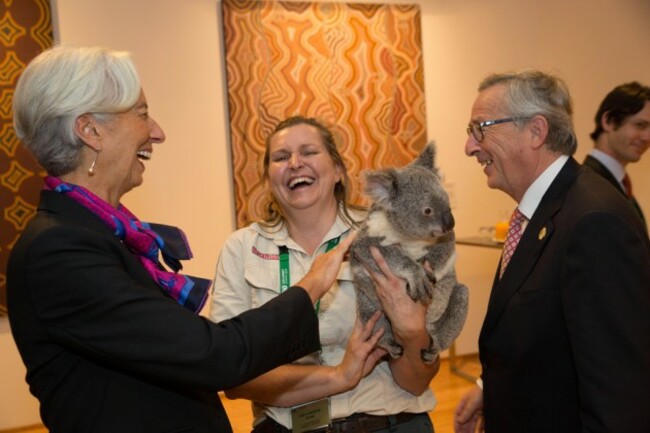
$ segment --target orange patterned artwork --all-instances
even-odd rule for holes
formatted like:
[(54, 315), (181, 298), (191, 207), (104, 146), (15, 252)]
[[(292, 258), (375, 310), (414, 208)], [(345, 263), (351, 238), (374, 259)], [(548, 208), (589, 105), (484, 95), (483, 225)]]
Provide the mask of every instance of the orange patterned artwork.
[(0, 98), (0, 206), (4, 210), (0, 219), (0, 313), (6, 312), (6, 264), (11, 248), (29, 220), (35, 213), (44, 172), (25, 148), (21, 146), (13, 128), (13, 114), (12, 107), (13, 95), (17, 80), (29, 61), (53, 43), (52, 25), (49, 0), (0, 1)]
[(350, 187), (352, 202), (363, 203), (359, 174), (366, 169), (404, 165), (415, 157), (426, 143), (425, 106), (419, 5), (321, 3), (269, 1), (223, 0), (223, 21), (226, 56), (227, 78), (237, 225), (241, 227), (264, 216), (262, 208), (267, 191), (261, 177), (265, 138), (279, 121), (292, 115), (315, 117), (333, 130), (353, 183)]

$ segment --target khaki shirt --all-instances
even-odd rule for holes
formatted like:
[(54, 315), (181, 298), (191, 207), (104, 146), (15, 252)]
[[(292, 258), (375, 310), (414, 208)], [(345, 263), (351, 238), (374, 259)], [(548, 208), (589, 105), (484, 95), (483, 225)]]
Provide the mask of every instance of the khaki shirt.
[[(333, 225), (312, 258), (290, 238), (286, 226), (275, 232), (270, 233), (256, 223), (235, 232), (228, 238), (221, 252), (217, 267), (214, 288), (211, 301), (210, 318), (216, 322), (228, 319), (243, 312), (260, 306), (280, 293), (279, 266), (279, 246), (286, 245), (289, 251), (290, 283), (295, 284), (308, 272), (315, 257), (325, 252), (329, 240), (338, 237), (345, 238), (351, 228), (338, 216)], [(365, 413), (375, 415), (388, 415), (404, 412), (420, 413), (432, 410), (437, 402), (430, 389), (418, 397), (402, 389), (394, 382), (387, 362), (383, 361), (352, 390), (331, 397), (331, 419), (343, 418), (355, 413)], [(356, 297), (349, 262), (344, 262), (334, 285), (321, 299), (319, 309), (319, 325), (322, 350), (298, 361), (304, 363), (336, 366), (341, 362), (356, 319)], [(291, 409), (253, 404), (255, 425), (268, 416), (286, 427), (291, 429)]]

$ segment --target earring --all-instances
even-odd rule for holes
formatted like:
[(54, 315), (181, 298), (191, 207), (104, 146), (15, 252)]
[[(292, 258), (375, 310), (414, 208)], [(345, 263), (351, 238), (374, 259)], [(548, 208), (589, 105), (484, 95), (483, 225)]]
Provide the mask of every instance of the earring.
[(99, 154), (100, 150), (96, 150), (96, 154), (91, 166), (88, 170), (87, 172), (90, 177), (94, 176), (95, 172), (94, 168)]

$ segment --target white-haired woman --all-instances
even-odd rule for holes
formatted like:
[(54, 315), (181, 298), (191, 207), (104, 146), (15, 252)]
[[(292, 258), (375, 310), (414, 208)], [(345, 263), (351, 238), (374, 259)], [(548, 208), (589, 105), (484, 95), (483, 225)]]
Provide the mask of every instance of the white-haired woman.
[(273, 368), (319, 348), (317, 320), (312, 307), (333, 281), (348, 243), (315, 264), (310, 273), (270, 305), (217, 325), (196, 314), (204, 304), (210, 282), (178, 273), (180, 260), (192, 257), (181, 231), (173, 227), (142, 223), (119, 202), (125, 193), (142, 183), (145, 163), (151, 159), (155, 145), (166, 140), (163, 131), (151, 116), (136, 70), (127, 53), (98, 48), (59, 47), (46, 51), (33, 60), (21, 76), (14, 97), (15, 125), (18, 136), (48, 173), (37, 212), (14, 247), (8, 265), (7, 291), (10, 326), (27, 370), (27, 383), (40, 402), (42, 420), (51, 432), (232, 432), (216, 391), (237, 385)]

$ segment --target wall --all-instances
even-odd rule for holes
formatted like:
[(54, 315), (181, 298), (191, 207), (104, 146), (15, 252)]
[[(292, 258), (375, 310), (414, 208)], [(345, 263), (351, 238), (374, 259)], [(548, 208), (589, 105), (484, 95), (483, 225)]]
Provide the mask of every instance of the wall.
[(0, 430), (21, 426), (33, 425), (40, 422), (38, 411), (38, 401), (32, 397), (25, 382), (25, 376), (26, 370), (21, 361), (10, 332), (9, 325), (6, 317), (0, 317), (0, 382), (1, 386), (0, 397)]
[[(617, 84), (634, 79), (650, 84), (650, 58), (645, 54), (650, 36), (650, 3), (645, 0), (554, 0), (522, 2), (518, 0), (416, 0), (392, 2), (421, 4), (429, 137), (439, 142), (439, 163), (453, 196), (459, 236), (476, 234), (479, 227), (494, 223), (502, 213), (509, 213), (515, 204), (502, 193), (487, 189), (480, 165), (463, 154), (466, 124), (479, 80), (490, 72), (523, 67), (536, 67), (556, 72), (566, 79), (574, 95), (576, 128), (580, 143), (577, 157), (581, 160), (591, 146), (588, 138), (593, 115), (604, 94)], [(61, 42), (75, 44), (99, 44), (132, 51), (142, 78), (151, 113), (166, 131), (167, 141), (155, 149), (152, 161), (147, 164), (145, 184), (128, 195), (124, 203), (143, 219), (182, 226), (191, 241), (196, 258), (186, 266), (186, 272), (211, 278), (220, 246), (233, 227), (233, 215), (224, 76), (219, 18), (220, 2), (216, 0), (56, 0), (55, 10)], [(14, 380), (24, 374), (11, 340), (5, 318), (0, 318), (0, 383), (4, 384), (0, 400), (0, 429), (38, 422), (36, 410), (23, 382)], [(459, 353), (476, 352), (476, 340), (497, 254), (460, 246), (458, 267), (461, 278), (466, 280), (472, 293), (471, 317), (459, 343)], [(641, 206), (650, 213), (650, 155), (630, 169)]]
[[(580, 162), (592, 147), (589, 134), (593, 129), (593, 116), (603, 97), (615, 86), (626, 81), (637, 80), (650, 86), (650, 58), (643, 54), (650, 39), (650, 27), (646, 24), (650, 13), (650, 3), (645, 0), (541, 1), (494, 0), (487, 2), (479, 0), (422, 2), (423, 18), (423, 41), (427, 114), (429, 135), (440, 143), (440, 164), (454, 198), (458, 236), (476, 235), (479, 227), (492, 224), (505, 215), (509, 215), (515, 204), (507, 195), (486, 187), (485, 177), (475, 159), (464, 156), (465, 129), (478, 84), (483, 77), (492, 72), (531, 67), (547, 70), (563, 77), (570, 87), (574, 102), (574, 117), (579, 146), (576, 157)], [(478, 334), (485, 310), (493, 274), (485, 270), (486, 263), (497, 263), (494, 252), (481, 248), (463, 246), (459, 248), (458, 274), (461, 281), (465, 281), (470, 289), (470, 315), (457, 342), (458, 353), (476, 352)], [(646, 213), (650, 215), (650, 151), (642, 161), (628, 167), (634, 181), (635, 193)]]
[[(650, 3), (644, 0), (627, 0), (616, 2), (605, 0), (564, 2), (560, 0), (520, 2), (515, 0), (465, 1), (444, 0), (423, 3), (425, 70), (429, 134), (442, 144), (441, 162), (455, 193), (457, 208), (455, 213), (460, 234), (471, 234), (480, 226), (498, 219), (500, 213), (509, 213), (515, 204), (503, 193), (486, 189), (484, 176), (474, 160), (466, 157), (461, 150), (466, 138), (464, 130), (479, 81), (490, 72), (529, 67), (541, 68), (563, 76), (570, 87), (574, 101), (575, 123), (579, 145), (577, 156), (580, 162), (592, 146), (588, 135), (592, 129), (593, 117), (600, 101), (611, 88), (623, 82), (636, 79), (650, 86), (650, 58), (643, 53), (650, 37), (647, 19), (650, 15)], [(650, 154), (629, 169), (642, 207), (650, 211)]]

